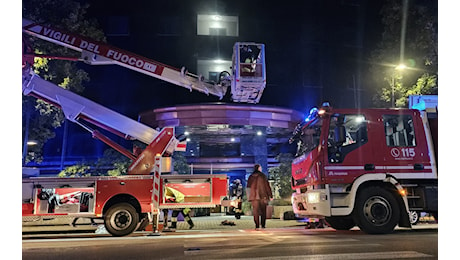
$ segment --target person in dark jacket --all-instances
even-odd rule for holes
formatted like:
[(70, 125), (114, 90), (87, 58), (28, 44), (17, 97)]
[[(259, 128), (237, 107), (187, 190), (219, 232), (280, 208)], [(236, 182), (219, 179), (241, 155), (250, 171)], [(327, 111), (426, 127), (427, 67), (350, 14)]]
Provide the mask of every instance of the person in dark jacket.
[(266, 220), (266, 211), (269, 200), (273, 197), (270, 185), (266, 176), (262, 171), (262, 168), (260, 164), (255, 164), (253, 173), (249, 177), (247, 183), (247, 191), (248, 201), (250, 201), (252, 205), (254, 221), (256, 230), (259, 230), (259, 227), (265, 228)]

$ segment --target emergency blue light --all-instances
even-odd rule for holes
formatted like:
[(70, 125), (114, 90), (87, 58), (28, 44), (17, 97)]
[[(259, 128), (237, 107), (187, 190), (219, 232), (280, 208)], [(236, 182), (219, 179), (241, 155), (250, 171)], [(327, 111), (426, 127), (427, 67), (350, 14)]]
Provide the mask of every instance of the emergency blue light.
[(309, 115), (305, 118), (305, 122), (307, 122), (311, 120), (317, 116), (318, 114), (318, 109), (317, 107), (314, 107), (309, 111)]

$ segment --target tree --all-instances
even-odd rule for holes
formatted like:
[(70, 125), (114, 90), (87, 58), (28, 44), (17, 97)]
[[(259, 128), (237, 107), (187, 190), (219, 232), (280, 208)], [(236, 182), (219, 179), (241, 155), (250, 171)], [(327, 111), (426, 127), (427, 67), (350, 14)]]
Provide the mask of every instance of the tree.
[(275, 180), (275, 189), (278, 189), (280, 198), (284, 199), (290, 197), (292, 193), (291, 182), (291, 172), (292, 166), (291, 166), (293, 159), (293, 155), (288, 153), (281, 153), (275, 158), (279, 162), (279, 166), (269, 168), (269, 174), (270, 178)]
[[(382, 19), (382, 23), (384, 27), (381, 40), (378, 46), (373, 52), (371, 56), (371, 65), (370, 70), (377, 93), (374, 97), (374, 102), (377, 107), (391, 106), (392, 95), (394, 98), (396, 107), (407, 107), (407, 100), (408, 95), (419, 94), (437, 94), (437, 76), (438, 58), (437, 50), (438, 46), (437, 39), (438, 35), (437, 22), (437, 1), (413, 1), (387, 0), (381, 11)], [(403, 25), (403, 3), (409, 2), (405, 27)], [(395, 70), (400, 63), (406, 64), (406, 69), (402, 70)], [(401, 38), (401, 28), (405, 28), (405, 38)]]
[(173, 161), (173, 165), (174, 171), (178, 173), (179, 174), (190, 174), (190, 167), (187, 162), (184, 152), (174, 152), (172, 156)]
[(88, 176), (92, 175), (89, 173), (89, 171), (91, 167), (87, 165), (83, 164), (76, 164), (78, 165), (74, 165), (67, 167), (58, 174), (58, 177), (81, 177)]
[(94, 176), (115, 176), (126, 175), (128, 171), (128, 167), (131, 165), (132, 161), (117, 151), (111, 148), (104, 150), (104, 155), (95, 162), (91, 163), (84, 163), (82, 162), (76, 165), (69, 166), (62, 170), (58, 175), (60, 177), (71, 177)]
[[(24, 18), (43, 24), (48, 24), (53, 27), (61, 27), (68, 31), (92, 38), (93, 40), (105, 41), (104, 33), (98, 27), (96, 22), (85, 17), (89, 5), (81, 5), (78, 1), (66, 0), (22, 0), (22, 14)], [(28, 147), (23, 143), (26, 151), (26, 155), (23, 159), (24, 163), (32, 161), (39, 163), (43, 160), (42, 149), (47, 140), (55, 137), (54, 129), (61, 126), (64, 120), (63, 113), (57, 108), (40, 100), (31, 97), (23, 96), (23, 141), (33, 140), (36, 145)], [(78, 68), (76, 62), (67, 60), (39, 58), (35, 57), (34, 62), (33, 69), (35, 73), (59, 86), (78, 93), (83, 91), (85, 82), (89, 81), (88, 73)], [(36, 38), (23, 35), (23, 41), (29, 45), (33, 53), (65, 57), (80, 57), (79, 53), (69, 49)]]
[(115, 176), (126, 175), (128, 171), (128, 167), (131, 165), (132, 161), (128, 158), (117, 151), (111, 148), (105, 150), (102, 158), (99, 158), (95, 164), (95, 170), (97, 173), (97, 175), (104, 175)]

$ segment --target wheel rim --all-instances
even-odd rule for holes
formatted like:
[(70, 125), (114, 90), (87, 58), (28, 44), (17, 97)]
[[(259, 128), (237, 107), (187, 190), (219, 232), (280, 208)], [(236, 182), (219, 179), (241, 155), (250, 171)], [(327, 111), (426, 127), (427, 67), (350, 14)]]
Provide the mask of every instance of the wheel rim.
[(378, 226), (384, 225), (390, 221), (392, 214), (392, 209), (390, 203), (384, 198), (379, 196), (375, 196), (370, 198), (365, 202), (363, 211), (366, 219), (371, 223)]
[(418, 213), (415, 211), (410, 211), (410, 223), (413, 224), (417, 222), (418, 218)]
[(123, 230), (127, 228), (132, 222), (133, 221), (130, 213), (126, 210), (119, 210), (113, 214), (110, 220), (111, 225), (114, 229), (119, 230)]

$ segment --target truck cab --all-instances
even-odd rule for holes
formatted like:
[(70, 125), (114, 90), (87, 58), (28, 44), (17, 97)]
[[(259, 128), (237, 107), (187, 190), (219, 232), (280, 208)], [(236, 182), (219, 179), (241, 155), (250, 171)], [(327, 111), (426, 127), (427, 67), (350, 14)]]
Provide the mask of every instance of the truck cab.
[(320, 109), (312, 110), (310, 117), (297, 128), (291, 141), (297, 142), (298, 152), (292, 164), (292, 188), (296, 191), (292, 198), (294, 211), (298, 216), (323, 217), (336, 229), (348, 229), (356, 225), (367, 233), (387, 233), (392, 231), (397, 224), (401, 226), (411, 226), (408, 222), (408, 211), (414, 209), (437, 210), (437, 175), (433, 144), (430, 130), (425, 115), (414, 109), (333, 109), (327, 104)]

